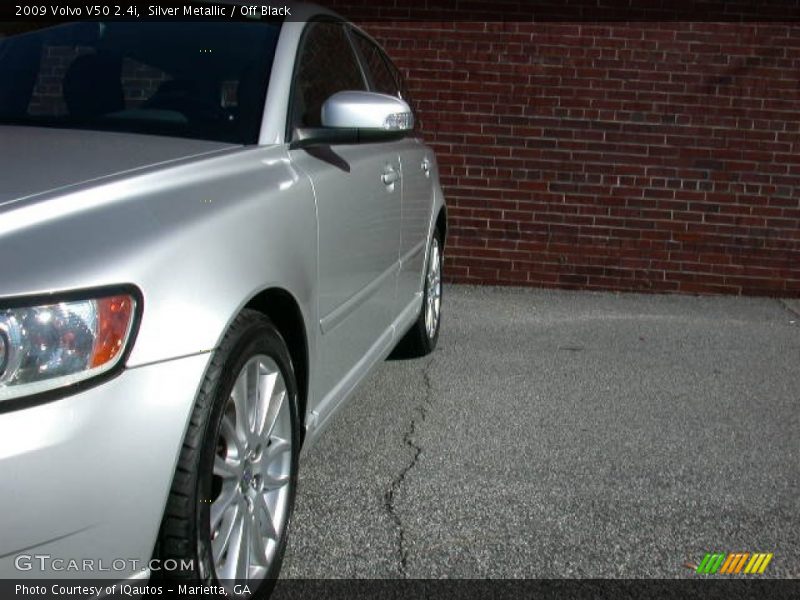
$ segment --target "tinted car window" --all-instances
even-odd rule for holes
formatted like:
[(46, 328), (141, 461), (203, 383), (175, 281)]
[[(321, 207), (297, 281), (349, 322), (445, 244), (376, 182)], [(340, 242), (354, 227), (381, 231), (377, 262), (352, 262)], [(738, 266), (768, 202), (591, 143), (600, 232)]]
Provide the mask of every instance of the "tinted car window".
[(414, 109), (414, 103), (404, 77), (400, 71), (388, 57), (384, 54), (384, 58), (387, 65), (400, 90), (400, 97), (404, 100)]
[(353, 38), (364, 61), (364, 63), (374, 91), (394, 96), (400, 96), (400, 88), (398, 83), (389, 68), (382, 52), (371, 40), (354, 31)]
[(308, 25), (298, 59), (293, 97), (292, 122), (295, 127), (321, 127), (321, 109), (324, 102), (332, 95), (341, 91), (365, 91), (366, 87), (359, 65), (349, 40), (342, 25), (334, 22), (321, 21)]
[(151, 133), (239, 143), (253, 143), (257, 141), (266, 90), (280, 27), (279, 23), (197, 22), (163, 23), (133, 22), (68, 23), (0, 40), (0, 122), (29, 125)]

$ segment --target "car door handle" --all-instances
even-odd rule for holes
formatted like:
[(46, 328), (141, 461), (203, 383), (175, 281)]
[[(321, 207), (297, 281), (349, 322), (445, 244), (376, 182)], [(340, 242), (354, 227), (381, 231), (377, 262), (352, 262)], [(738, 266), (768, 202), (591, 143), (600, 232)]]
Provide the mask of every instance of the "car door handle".
[(383, 183), (388, 186), (392, 185), (400, 180), (400, 173), (393, 168), (389, 167), (384, 172), (381, 177)]
[(422, 161), (421, 166), (420, 166), (426, 177), (430, 177), (431, 165), (430, 161), (427, 157)]

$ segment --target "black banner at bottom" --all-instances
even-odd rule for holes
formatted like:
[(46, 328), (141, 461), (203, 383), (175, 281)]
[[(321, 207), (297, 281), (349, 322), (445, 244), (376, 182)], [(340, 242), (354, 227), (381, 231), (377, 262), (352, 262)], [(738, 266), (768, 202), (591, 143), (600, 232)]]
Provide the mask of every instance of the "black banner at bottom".
[[(516, 600), (522, 598), (546, 598), (636, 600), (643, 598), (719, 599), (758, 598), (781, 599), (800, 598), (800, 580), (745, 580), (703, 578), (695, 580), (585, 580), (483, 580), (345, 579), (323, 580), (284, 579), (277, 581), (270, 600), (372, 600)], [(0, 599), (61, 600), (88, 600), (95, 597), (116, 600), (136, 598), (157, 599), (229, 598), (247, 600), (255, 598), (253, 589), (244, 584), (217, 587), (211, 586), (199, 587), (160, 583), (120, 583), (107, 580), (51, 580), (0, 580)]]

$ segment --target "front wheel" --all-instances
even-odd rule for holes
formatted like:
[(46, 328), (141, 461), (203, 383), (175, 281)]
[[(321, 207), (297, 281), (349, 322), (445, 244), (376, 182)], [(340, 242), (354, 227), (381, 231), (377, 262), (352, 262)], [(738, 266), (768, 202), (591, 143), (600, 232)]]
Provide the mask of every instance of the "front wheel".
[(433, 233), (430, 244), (423, 288), (423, 301), (420, 315), (407, 333), (397, 346), (398, 354), (405, 357), (419, 357), (427, 355), (435, 349), (438, 340), (441, 321), (443, 250), (442, 235), (437, 227)]
[(295, 496), (299, 445), (296, 380), (288, 350), (278, 331), (266, 317), (254, 311), (244, 311), (234, 322), (214, 357), (196, 403), (179, 461), (163, 522), (158, 545), (160, 558), (187, 562), (194, 567), (185, 572), (168, 574), (175, 582), (222, 586), (231, 594), (235, 585), (247, 585), (253, 597), (265, 597), (273, 586), (281, 565)]

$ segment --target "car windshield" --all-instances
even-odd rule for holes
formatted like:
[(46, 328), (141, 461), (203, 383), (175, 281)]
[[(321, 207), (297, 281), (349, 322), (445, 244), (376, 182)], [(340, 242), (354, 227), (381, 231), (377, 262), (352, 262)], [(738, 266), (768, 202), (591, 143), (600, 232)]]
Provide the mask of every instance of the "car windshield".
[(0, 123), (78, 129), (106, 130), (185, 137), (244, 144), (257, 143), (268, 81), (280, 27), (280, 22), (147, 22), (87, 22), (66, 24), (0, 39)]

